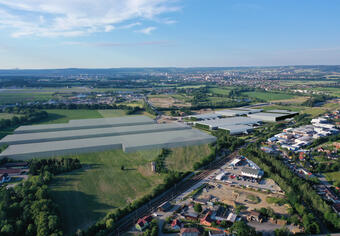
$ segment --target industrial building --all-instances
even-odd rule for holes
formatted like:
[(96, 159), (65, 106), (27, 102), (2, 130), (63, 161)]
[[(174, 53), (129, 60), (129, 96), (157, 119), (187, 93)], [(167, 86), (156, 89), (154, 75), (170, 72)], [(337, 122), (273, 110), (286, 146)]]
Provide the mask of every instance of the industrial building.
[(9, 145), (18, 144), (45, 142), (67, 140), (79, 139), (99, 137), (103, 137), (125, 135), (131, 134), (146, 133), (177, 130), (186, 129), (191, 129), (191, 127), (184, 125), (168, 123), (170, 124), (155, 124), (136, 125), (130, 126), (126, 126), (103, 128), (98, 128), (86, 129), (45, 132), (24, 133), (9, 135), (0, 140), (0, 145), (5, 144)]
[(124, 117), (106, 118), (90, 119), (70, 120), (69, 123), (57, 124), (36, 125), (22, 126), (18, 127), (14, 132), (15, 134), (24, 133), (50, 132), (54, 131), (71, 130), (98, 128), (112, 127), (129, 126), (139, 125), (154, 124), (155, 122), (154, 120), (146, 116), (122, 116)]
[(236, 110), (230, 109), (226, 109), (222, 110), (218, 110), (214, 112), (217, 114), (223, 116), (238, 116), (245, 115), (249, 113), (250, 112), (245, 110), (241, 110), (235, 109)]
[(217, 129), (222, 129), (226, 130), (230, 132), (230, 134), (239, 134), (246, 133), (252, 130), (254, 125), (258, 125), (261, 124), (261, 120), (247, 117), (231, 117), (229, 118), (225, 118), (213, 120), (199, 121), (195, 123), (202, 125), (203, 125), (207, 127), (212, 130)]
[(247, 177), (258, 179), (261, 179), (264, 173), (263, 172), (261, 169), (256, 169), (247, 167), (243, 167), (241, 171), (241, 175)]
[[(86, 119), (79, 122), (71, 121), (67, 124), (63, 124), (66, 130), (50, 132), (57, 128), (53, 125), (37, 125), (37, 129), (27, 125), (24, 129), (26, 133), (11, 135), (0, 141), (3, 143), (8, 143), (11, 145), (0, 154), (0, 157), (7, 157), (15, 159), (27, 159), (39, 157), (47, 157), (109, 150), (112, 149), (121, 149), (126, 152), (131, 152), (145, 149), (168, 148), (209, 143), (216, 141), (215, 137), (187, 126), (176, 124), (156, 124), (150, 119), (146, 117), (134, 117), (131, 120), (129, 116), (118, 119), (106, 119), (106, 123), (104, 119), (89, 119), (88, 126), (86, 126)], [(110, 125), (111, 128), (93, 128), (95, 123), (99, 123)], [(137, 121), (140, 121), (139, 125), (135, 125)], [(37, 130), (43, 130), (39, 134)], [(153, 123), (143, 124), (150, 121)], [(72, 126), (72, 130), (68, 129)]]
[(220, 115), (216, 113), (217, 114), (213, 113), (209, 113), (207, 114), (191, 115), (187, 116), (188, 118), (198, 120), (204, 120), (217, 119), (222, 117), (222, 115)]
[(277, 110), (269, 110), (266, 112), (273, 113), (279, 113), (286, 114), (296, 115), (300, 114), (297, 112), (285, 110), (279, 110), (275, 109)]
[(283, 113), (273, 113), (265, 112), (262, 112), (258, 113), (248, 114), (247, 116), (254, 119), (258, 119), (263, 121), (274, 122), (284, 120), (287, 118), (290, 118), (296, 115), (295, 113), (291, 114)]

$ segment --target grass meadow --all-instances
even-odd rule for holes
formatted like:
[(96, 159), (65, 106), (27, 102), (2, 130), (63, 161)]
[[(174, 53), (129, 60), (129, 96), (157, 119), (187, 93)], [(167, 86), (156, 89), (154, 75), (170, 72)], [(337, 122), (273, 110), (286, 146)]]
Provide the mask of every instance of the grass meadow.
[(294, 95), (287, 94), (283, 93), (265, 92), (259, 92), (253, 91), (255, 92), (244, 92), (243, 94), (248, 96), (254, 98), (260, 99), (266, 101), (278, 100), (289, 99), (294, 98)]
[(0, 105), (3, 104), (23, 103), (39, 101), (43, 101), (48, 100), (52, 98), (53, 92), (36, 92), (32, 93), (0, 93)]
[(166, 165), (168, 169), (180, 171), (192, 171), (194, 163), (199, 161), (203, 158), (207, 156), (211, 153), (211, 150), (208, 144), (204, 144), (202, 145), (190, 146), (175, 148), (171, 149), (172, 151), (169, 157), (167, 157), (166, 161)]
[[(103, 217), (110, 211), (117, 208), (126, 206), (128, 203), (149, 193), (159, 184), (163, 182), (163, 175), (156, 174), (151, 172), (150, 161), (156, 158), (160, 151), (158, 150), (151, 150), (132, 153), (125, 153), (120, 150), (114, 150), (103, 152), (91, 153), (72, 156), (78, 158), (81, 162), (84, 168), (72, 172), (56, 176), (50, 187), (52, 197), (58, 205), (63, 220), (62, 225), (67, 235), (73, 234), (79, 228), (85, 228), (96, 222), (99, 218)], [(126, 170), (121, 170), (122, 164)]]

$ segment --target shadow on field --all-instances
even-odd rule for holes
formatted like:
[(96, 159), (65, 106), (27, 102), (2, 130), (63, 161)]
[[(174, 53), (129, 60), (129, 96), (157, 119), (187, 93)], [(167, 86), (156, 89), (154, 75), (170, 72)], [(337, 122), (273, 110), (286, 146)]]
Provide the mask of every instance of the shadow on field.
[(95, 169), (100, 168), (101, 165), (102, 167), (102, 164), (84, 164), (83, 163), (82, 168), (69, 172), (63, 173), (56, 175), (57, 178), (54, 178), (52, 181), (51, 185), (53, 188), (56, 187), (66, 187), (71, 186), (72, 181), (76, 180), (79, 177), (77, 176), (83, 175), (84, 172)]
[(61, 216), (62, 224), (65, 235), (73, 235), (79, 229), (86, 229), (93, 224), (98, 220), (106, 215), (106, 213), (109, 209), (113, 210), (115, 207), (105, 204), (101, 203), (92, 195), (86, 194), (82, 192), (78, 191), (68, 190), (63, 191), (51, 191), (53, 200), (58, 204), (58, 210)]
[[(44, 122), (48, 122), (56, 120), (63, 118), (67, 117), (66, 116), (54, 113), (48, 113), (48, 117), (42, 121)], [(41, 122), (40, 120), (38, 123)]]

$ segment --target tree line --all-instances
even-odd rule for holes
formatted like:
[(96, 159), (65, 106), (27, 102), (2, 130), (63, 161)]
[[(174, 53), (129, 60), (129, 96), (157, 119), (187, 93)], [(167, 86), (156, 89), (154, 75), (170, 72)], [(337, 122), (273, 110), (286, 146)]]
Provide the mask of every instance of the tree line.
[(34, 159), (29, 161), (29, 170), (30, 174), (34, 175), (38, 175), (47, 171), (55, 175), (58, 174), (65, 172), (68, 172), (82, 167), (79, 160), (78, 159), (68, 158), (62, 158), (60, 159), (54, 158), (50, 159)]
[(14, 116), (10, 119), (0, 119), (0, 131), (9, 130), (7, 129), (15, 128), (16, 126), (29, 124), (43, 120), (47, 118), (48, 117), (48, 113), (45, 111), (41, 111), (33, 109), (27, 109), (25, 113), (20, 113), (24, 115), (16, 116)]

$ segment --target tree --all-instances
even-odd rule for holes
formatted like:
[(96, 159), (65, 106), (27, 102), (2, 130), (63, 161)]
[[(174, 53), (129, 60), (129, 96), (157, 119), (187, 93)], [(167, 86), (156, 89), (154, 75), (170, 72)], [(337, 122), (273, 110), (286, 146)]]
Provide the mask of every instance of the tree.
[(114, 224), (114, 220), (113, 219), (110, 219), (106, 220), (106, 228), (109, 229), (113, 228)]
[(124, 170), (125, 168), (123, 164), (121, 167), (121, 170)]
[(235, 233), (238, 236), (256, 236), (256, 232), (255, 229), (247, 225), (245, 222), (241, 221), (236, 221), (230, 229), (231, 233)]
[(194, 208), (195, 212), (200, 213), (202, 211), (202, 207), (201, 204), (197, 203), (194, 205)]
[(14, 232), (13, 226), (9, 224), (5, 224), (1, 229), (1, 233), (4, 233), (6, 235), (12, 235)]
[(287, 236), (291, 235), (290, 231), (289, 230), (286, 226), (281, 227), (283, 228), (277, 229), (274, 231), (275, 235), (276, 236)]

